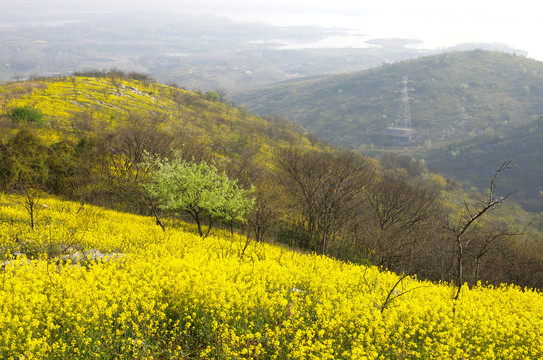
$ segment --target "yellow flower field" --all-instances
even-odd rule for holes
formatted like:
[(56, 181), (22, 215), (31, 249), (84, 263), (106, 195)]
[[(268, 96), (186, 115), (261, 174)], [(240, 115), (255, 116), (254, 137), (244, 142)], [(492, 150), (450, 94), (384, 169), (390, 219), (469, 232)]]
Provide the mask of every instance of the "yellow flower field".
[(35, 230), (31, 232), (21, 199), (3, 194), (0, 198), (0, 246), (3, 258), (3, 269), (0, 273), (0, 359), (387, 359), (537, 359), (543, 357), (543, 296), (537, 291), (523, 290), (513, 286), (464, 288), (460, 300), (454, 303), (452, 286), (419, 281), (408, 276), (398, 283), (400, 276), (377, 268), (348, 264), (321, 256), (300, 254), (277, 246), (249, 242), (241, 236), (224, 234), (203, 239), (188, 231), (189, 226), (169, 227), (164, 233), (152, 218), (120, 213), (50, 198), (42, 200)]

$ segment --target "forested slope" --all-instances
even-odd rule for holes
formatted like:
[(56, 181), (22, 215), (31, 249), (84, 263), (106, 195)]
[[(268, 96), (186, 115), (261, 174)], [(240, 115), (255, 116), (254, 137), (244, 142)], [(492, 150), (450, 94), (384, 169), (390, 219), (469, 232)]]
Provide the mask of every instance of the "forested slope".
[(501, 180), (501, 187), (500, 194), (504, 197), (507, 193), (512, 193), (513, 198), (519, 201), (526, 210), (540, 213), (543, 209), (543, 168), (540, 163), (543, 158), (543, 117), (526, 124), (519, 126), (507, 132), (484, 134), (465, 141), (460, 142), (446, 149), (437, 149), (426, 153), (427, 165), (439, 167), (442, 173), (451, 175), (481, 189), (485, 189), (488, 185), (488, 179), (492, 176), (496, 164), (512, 159), (518, 165), (514, 173), (505, 174)]

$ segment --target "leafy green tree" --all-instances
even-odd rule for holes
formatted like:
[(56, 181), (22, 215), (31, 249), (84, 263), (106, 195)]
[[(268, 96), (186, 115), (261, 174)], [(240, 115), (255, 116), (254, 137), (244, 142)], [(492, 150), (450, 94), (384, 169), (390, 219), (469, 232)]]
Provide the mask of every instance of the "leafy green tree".
[[(229, 222), (233, 221), (246, 222), (246, 217), (253, 207), (254, 199), (249, 196), (254, 190), (253, 186), (248, 190), (240, 188), (237, 184), (237, 180), (230, 180), (224, 172), (220, 173), (216, 167), (205, 162), (196, 163), (185, 161), (179, 158), (171, 161), (154, 158), (147, 161), (154, 169), (151, 173), (151, 180), (144, 187), (152, 197), (158, 199), (160, 209), (178, 214), (183, 212), (189, 214), (196, 223), (200, 237), (207, 237), (215, 221)], [(202, 229), (202, 222), (208, 220), (208, 228), (205, 234)]]

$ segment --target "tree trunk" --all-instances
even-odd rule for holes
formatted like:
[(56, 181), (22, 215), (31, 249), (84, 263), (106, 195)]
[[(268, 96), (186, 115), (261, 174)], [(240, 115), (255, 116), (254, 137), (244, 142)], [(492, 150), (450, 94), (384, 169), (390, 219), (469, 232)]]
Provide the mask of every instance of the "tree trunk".
[(463, 282), (463, 248), (460, 239), (457, 239), (458, 243), (458, 256), (457, 254), (458, 267), (457, 272), (458, 270), (457, 283), (458, 281), (457, 287), (457, 291), (454, 300), (458, 300), (461, 290)]

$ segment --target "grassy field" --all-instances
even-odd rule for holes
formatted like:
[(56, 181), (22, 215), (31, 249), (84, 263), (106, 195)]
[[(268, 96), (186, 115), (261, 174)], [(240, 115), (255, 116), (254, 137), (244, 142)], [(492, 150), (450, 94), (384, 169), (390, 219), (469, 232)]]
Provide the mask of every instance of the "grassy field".
[(512, 286), (464, 288), (459, 301), (452, 301), (453, 287), (400, 276), (374, 267), (359, 266), (311, 254), (302, 254), (268, 244), (256, 243), (236, 234), (217, 232), (206, 240), (194, 235), (192, 226), (184, 224), (172, 225), (163, 232), (153, 219), (50, 198), (41, 199), (34, 230), (30, 230), (22, 198), (2, 194), (0, 198), (0, 246), (3, 262), (0, 278), (0, 358), (8, 359), (288, 359), (534, 359), (543, 357), (543, 338), (539, 335), (543, 324), (543, 297), (541, 293)]

